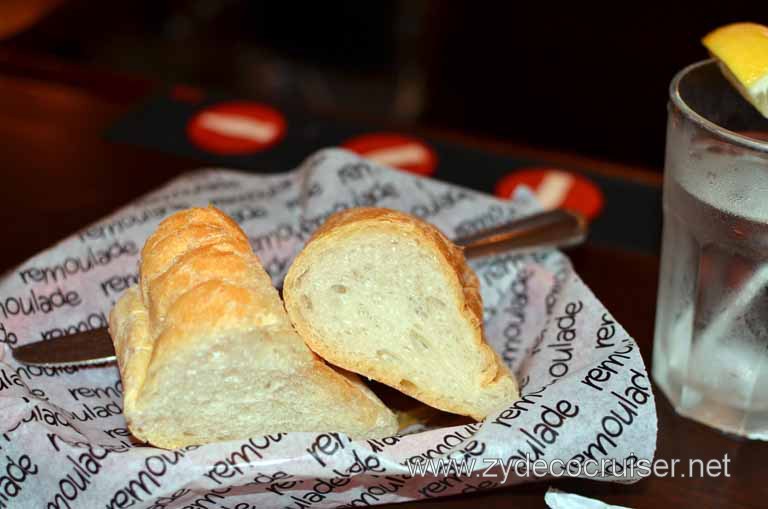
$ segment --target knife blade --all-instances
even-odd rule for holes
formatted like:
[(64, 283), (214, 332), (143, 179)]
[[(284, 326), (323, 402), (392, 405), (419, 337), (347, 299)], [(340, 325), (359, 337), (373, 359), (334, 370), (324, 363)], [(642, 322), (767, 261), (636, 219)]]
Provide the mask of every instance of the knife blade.
[[(474, 258), (505, 252), (532, 248), (557, 247), (566, 247), (580, 244), (585, 240), (588, 229), (588, 223), (582, 215), (564, 210), (552, 210), (517, 219), (497, 227), (466, 237), (455, 239), (455, 243), (463, 248), (466, 258)], [(96, 365), (116, 361), (116, 354), (107, 328), (100, 328), (37, 342), (11, 349), (13, 357), (19, 362), (26, 364), (51, 367)]]
[(19, 362), (26, 364), (48, 367), (52, 367), (96, 365), (116, 361), (116, 355), (112, 341), (107, 328), (98, 328), (90, 330), (33, 343), (11, 349), (13, 357)]

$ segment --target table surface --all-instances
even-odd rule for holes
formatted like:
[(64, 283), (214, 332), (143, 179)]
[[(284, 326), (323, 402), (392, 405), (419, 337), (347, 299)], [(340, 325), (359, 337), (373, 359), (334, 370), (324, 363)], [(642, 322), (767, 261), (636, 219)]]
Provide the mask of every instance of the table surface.
[[(150, 81), (79, 68), (37, 56), (20, 55), (0, 49), (0, 169), (0, 224), (4, 224), (4, 242), (0, 251), (0, 274), (39, 251), (182, 172), (199, 167), (201, 162), (105, 141), (102, 132), (154, 87)], [(716, 508), (764, 508), (768, 503), (768, 443), (735, 440), (677, 415), (661, 393), (656, 390), (659, 427), (657, 458), (678, 459), (685, 465), (689, 458), (722, 459), (725, 453), (730, 459), (730, 478), (648, 478), (630, 486), (579, 480), (561, 480), (554, 484), (559, 489), (634, 508), (667, 507)], [(579, 274), (640, 345), (646, 364), (650, 366), (659, 257), (598, 247), (588, 244), (569, 253)], [(483, 506), (490, 508), (546, 508), (543, 498), (547, 483), (535, 483), (468, 496), (447, 498), (390, 506), (401, 508), (451, 508)], [(646, 173), (641, 169), (555, 152), (540, 151), (508, 144), (474, 139), (461, 132), (442, 135), (492, 150), (591, 167), (595, 171), (660, 185), (658, 174)]]

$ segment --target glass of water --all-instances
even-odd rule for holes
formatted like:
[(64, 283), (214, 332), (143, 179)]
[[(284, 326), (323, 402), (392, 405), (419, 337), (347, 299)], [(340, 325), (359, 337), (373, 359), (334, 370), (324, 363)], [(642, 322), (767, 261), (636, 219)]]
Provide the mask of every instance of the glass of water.
[(726, 432), (755, 439), (768, 440), (768, 140), (768, 123), (725, 79), (713, 60), (688, 66), (675, 77), (670, 87), (670, 96), (663, 195), (664, 227), (653, 358), (653, 377), (679, 413)]

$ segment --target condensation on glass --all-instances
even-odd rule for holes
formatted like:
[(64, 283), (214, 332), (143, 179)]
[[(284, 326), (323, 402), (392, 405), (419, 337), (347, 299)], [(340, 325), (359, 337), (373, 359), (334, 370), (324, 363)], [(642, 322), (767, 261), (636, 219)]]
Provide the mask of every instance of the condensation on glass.
[(758, 439), (768, 440), (768, 140), (768, 121), (752, 108), (724, 78), (713, 60), (692, 65), (680, 72), (671, 84), (668, 122), (663, 200), (664, 212), (662, 259), (656, 317), (653, 362), (653, 377), (679, 413), (726, 432)]

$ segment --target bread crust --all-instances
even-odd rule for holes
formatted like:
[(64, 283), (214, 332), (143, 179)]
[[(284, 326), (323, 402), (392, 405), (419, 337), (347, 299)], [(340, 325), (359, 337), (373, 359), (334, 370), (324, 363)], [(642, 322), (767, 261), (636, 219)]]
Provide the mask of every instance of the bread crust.
[[(466, 262), (462, 249), (451, 242), (435, 227), (409, 214), (385, 208), (353, 208), (333, 214), (311, 237), (291, 266), (285, 280), (283, 294), (287, 310), (295, 328), (312, 349), (328, 362), (391, 386), (429, 405), (451, 412), (471, 416), (479, 420), (485, 418), (493, 405), (498, 406), (494, 401), (508, 402), (519, 398), (516, 381), (497, 354), (485, 341), (483, 330), (483, 308), (478, 278)], [(435, 253), (442, 267), (443, 275), (449, 280), (454, 293), (461, 305), (460, 314), (471, 325), (473, 343), (482, 360), (483, 369), (478, 374), (477, 384), (483, 396), (488, 396), (491, 401), (474, 405), (457, 405), (451, 397), (410, 384), (405, 386), (400, 380), (378, 366), (349, 356), (323, 341), (301, 313), (302, 304), (297, 287), (302, 274), (311, 266), (316, 249), (330, 249), (355, 233), (371, 227), (390, 228), (398, 235), (411, 236)]]
[(159, 428), (146, 420), (144, 412), (152, 399), (166, 388), (167, 369), (179, 369), (179, 359), (191, 352), (201, 351), (236, 334), (242, 335), (259, 329), (258, 345), (252, 344), (248, 353), (260, 352), (278, 359), (287, 376), (295, 377), (295, 382), (338, 400), (338, 407), (329, 401), (327, 411), (348, 417), (348, 429), (328, 430), (302, 429), (302, 422), (291, 423), (291, 429), (261, 429), (253, 433), (289, 431), (345, 431), (356, 437), (385, 436), (396, 432), (396, 418), (357, 377), (337, 372), (313, 353), (293, 330), (278, 294), (238, 225), (216, 208), (210, 207), (179, 212), (162, 222), (145, 244), (140, 265), (140, 286), (131, 288), (120, 298), (110, 314), (110, 332), (114, 343), (124, 388), (124, 414), (129, 427), (136, 437), (161, 447), (173, 448), (198, 442), (181, 431), (188, 423)]

